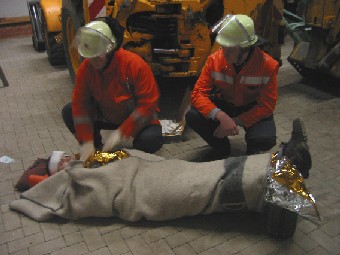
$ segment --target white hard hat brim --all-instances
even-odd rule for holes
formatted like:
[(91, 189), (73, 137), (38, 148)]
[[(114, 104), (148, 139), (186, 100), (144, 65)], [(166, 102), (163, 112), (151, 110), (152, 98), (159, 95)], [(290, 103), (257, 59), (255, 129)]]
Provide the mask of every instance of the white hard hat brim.
[(217, 33), (216, 40), (217, 43), (224, 47), (234, 47), (238, 46), (243, 48), (248, 47), (255, 45), (258, 40), (258, 36), (255, 34), (253, 22), (251, 18), (245, 15), (235, 15), (229, 14), (225, 16), (212, 27), (211, 32), (213, 33)]
[(115, 41), (113, 41), (109, 38), (107, 37), (103, 34), (93, 29), (85, 27), (83, 27), (78, 30), (75, 39), (73, 43), (73, 46), (77, 48), (80, 55), (85, 58), (92, 58), (100, 56), (108, 53), (115, 49)]
[(257, 44), (259, 37), (256, 35), (253, 36), (250, 41), (246, 40), (242, 42), (237, 42), (233, 43), (233, 42), (229, 40), (225, 40), (222, 36), (217, 35), (216, 40), (216, 42), (220, 44), (221, 46), (226, 47), (232, 47), (241, 46), (239, 47), (244, 48), (252, 46)]

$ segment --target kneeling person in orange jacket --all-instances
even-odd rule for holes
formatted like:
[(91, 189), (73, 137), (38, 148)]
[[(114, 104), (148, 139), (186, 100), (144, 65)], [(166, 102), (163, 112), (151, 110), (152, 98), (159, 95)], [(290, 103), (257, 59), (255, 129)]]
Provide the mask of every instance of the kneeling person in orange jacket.
[(279, 65), (277, 61), (257, 47), (262, 41), (255, 33), (253, 20), (245, 15), (228, 15), (212, 29), (217, 32), (216, 42), (220, 44), (221, 48), (209, 56), (194, 87), (191, 99), (192, 107), (186, 115), (186, 120), (189, 126), (195, 131), (214, 149), (212, 155), (223, 158), (229, 155), (230, 151), (229, 136), (239, 135), (239, 127), (243, 127), (246, 133), (245, 138), (247, 145), (247, 155), (255, 154), (269, 150), (276, 144), (276, 130), (273, 113), (277, 100), (277, 76)]
[[(80, 159), (84, 161), (97, 150), (108, 151), (112, 150), (119, 145), (122, 139), (133, 138), (133, 148), (150, 153), (154, 153), (162, 147), (162, 129), (157, 116), (159, 109), (158, 105), (159, 95), (158, 87), (150, 67), (142, 58), (135, 54), (120, 48), (123, 38), (124, 28), (115, 20), (109, 17), (105, 17), (91, 22), (78, 30), (76, 37), (75, 45), (77, 45), (79, 54), (85, 59), (79, 68), (76, 77), (76, 81), (72, 97), (72, 103), (67, 104), (63, 109), (62, 113), (64, 121), (69, 130), (74, 134), (81, 145), (80, 152)], [(114, 130), (103, 145), (100, 130)]]

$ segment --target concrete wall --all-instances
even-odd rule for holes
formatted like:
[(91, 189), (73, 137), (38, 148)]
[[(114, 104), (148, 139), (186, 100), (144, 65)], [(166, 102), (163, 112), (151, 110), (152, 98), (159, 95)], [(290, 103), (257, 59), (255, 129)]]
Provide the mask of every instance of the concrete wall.
[(27, 0), (0, 0), (0, 18), (11, 18), (18, 17), (29, 16), (27, 5)]
[(27, 0), (0, 0), (0, 39), (19, 36), (28, 36), (32, 34), (32, 28), (29, 17), (29, 12), (27, 6)]

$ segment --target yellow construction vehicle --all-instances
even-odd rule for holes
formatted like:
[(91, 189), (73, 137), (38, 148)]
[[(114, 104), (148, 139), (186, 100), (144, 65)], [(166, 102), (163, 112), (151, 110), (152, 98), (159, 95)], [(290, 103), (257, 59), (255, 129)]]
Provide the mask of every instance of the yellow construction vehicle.
[(236, 0), (128, 0), (95, 0), (91, 1), (81, 0), (62, 0), (62, 29), (64, 37), (64, 43), (66, 58), (70, 73), (73, 79), (82, 60), (78, 54), (77, 49), (71, 47), (75, 34), (79, 27), (100, 16), (111, 16), (117, 19), (125, 29), (122, 47), (136, 53), (145, 59), (150, 65), (155, 75), (165, 77), (197, 77), (208, 55), (219, 46), (214, 44), (214, 37), (210, 32), (210, 27), (227, 13), (234, 14), (247, 14), (254, 19), (257, 32), (269, 41), (266, 50), (273, 56), (279, 60), (281, 56), (280, 49), (280, 44), (284, 35), (280, 36), (280, 31), (283, 31), (283, 1), (263, 0), (242, 1)]
[(294, 39), (294, 48), (288, 60), (304, 78), (319, 76), (331, 76), (340, 79), (340, 9), (340, 0), (324, 0), (320, 1), (312, 0), (255, 0), (249, 1), (227, 0), (73, 0), (35, 0), (27, 2), (33, 28), (32, 42), (34, 48), (38, 51), (47, 50), (48, 59), (52, 65), (67, 64), (73, 81), (79, 65), (82, 61), (76, 49), (71, 47), (73, 39), (78, 28), (99, 16), (111, 16), (118, 19), (126, 29), (122, 47), (136, 53), (141, 56), (150, 64), (155, 75), (166, 77), (197, 77), (208, 55), (219, 47), (214, 41), (214, 36), (210, 32), (210, 27), (225, 14), (247, 14), (254, 19), (257, 34), (268, 40), (268, 44), (263, 46), (266, 51), (280, 62), (281, 54), (280, 49), (284, 39), (284, 27)]
[(46, 49), (49, 61), (51, 65), (63, 65), (66, 63), (64, 50), (63, 43), (61, 25), (61, 0), (36, 0), (27, 2), (27, 4), (32, 25), (32, 40), (34, 49), (40, 52)]
[(300, 1), (300, 8), (296, 13), (292, 12), (285, 12), (287, 23), (288, 34), (293, 37), (295, 46), (292, 52), (288, 58), (288, 60), (302, 76), (306, 78), (317, 77), (327, 78), (331, 77), (336, 81), (339, 86), (340, 82), (340, 0), (324, 0), (322, 1), (311, 0), (307, 1)]

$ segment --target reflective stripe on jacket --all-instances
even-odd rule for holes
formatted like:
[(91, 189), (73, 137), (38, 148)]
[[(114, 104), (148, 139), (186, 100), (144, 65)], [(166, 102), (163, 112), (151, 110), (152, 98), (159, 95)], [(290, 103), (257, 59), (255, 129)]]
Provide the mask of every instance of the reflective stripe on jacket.
[(243, 106), (255, 101), (258, 103), (250, 110), (238, 116), (245, 127), (249, 127), (260, 120), (269, 116), (273, 113), (277, 100), (277, 76), (279, 65), (277, 61), (259, 49), (255, 48), (252, 55), (248, 60), (238, 74), (233, 66), (228, 64), (224, 57), (222, 48), (210, 55), (207, 60), (200, 76), (195, 85), (192, 95), (192, 106), (196, 108), (202, 115), (208, 118), (210, 112), (216, 109), (216, 105), (209, 98), (212, 88), (216, 88), (221, 92), (223, 100), (236, 106)]
[(119, 125), (123, 136), (126, 137), (135, 136), (144, 127), (149, 124), (160, 124), (159, 120), (157, 119), (159, 92), (157, 84), (150, 68), (144, 60), (137, 55), (123, 49), (120, 49), (115, 52), (111, 63), (108, 68), (103, 71), (96, 70), (90, 63), (88, 59), (84, 60), (79, 69), (77, 74), (75, 87), (73, 91), (72, 102), (72, 112), (78, 141), (80, 142), (93, 140), (93, 121), (103, 121)]

